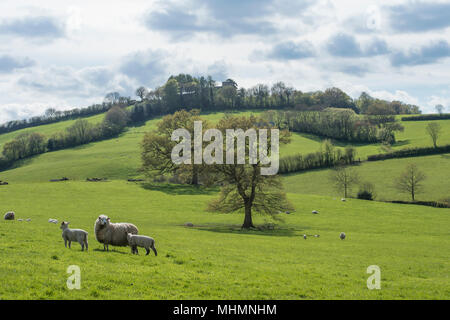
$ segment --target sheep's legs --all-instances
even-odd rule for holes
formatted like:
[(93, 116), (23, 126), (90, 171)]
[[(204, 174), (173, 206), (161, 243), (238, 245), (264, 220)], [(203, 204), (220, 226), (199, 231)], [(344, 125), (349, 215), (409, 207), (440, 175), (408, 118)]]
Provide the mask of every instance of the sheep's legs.
[(153, 251), (155, 255), (156, 257), (157, 255), (157, 251), (155, 247), (153, 245), (151, 248)]
[(71, 241), (69, 239), (69, 250), (71, 247)]
[(87, 252), (88, 250), (88, 243), (89, 242), (85, 241), (85, 246)]
[(64, 239), (64, 243), (66, 248), (67, 248), (67, 241), (68, 240)]
[(150, 251), (148, 248), (145, 248), (146, 252), (146, 255), (148, 255)]

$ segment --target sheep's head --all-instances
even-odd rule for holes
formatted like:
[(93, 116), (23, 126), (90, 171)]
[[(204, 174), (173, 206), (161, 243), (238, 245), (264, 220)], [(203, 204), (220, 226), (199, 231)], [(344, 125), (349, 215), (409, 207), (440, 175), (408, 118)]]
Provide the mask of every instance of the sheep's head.
[(70, 222), (68, 222), (62, 221), (60, 227), (60, 229), (64, 230), (64, 229), (68, 228), (68, 226)]
[(103, 227), (107, 226), (110, 222), (110, 218), (108, 216), (104, 215), (100, 215), (98, 218), (98, 222), (101, 227)]

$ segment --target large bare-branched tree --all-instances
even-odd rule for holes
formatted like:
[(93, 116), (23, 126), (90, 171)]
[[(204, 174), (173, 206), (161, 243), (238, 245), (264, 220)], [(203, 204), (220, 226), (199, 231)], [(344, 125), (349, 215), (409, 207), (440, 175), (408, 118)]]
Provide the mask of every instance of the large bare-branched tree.
[[(223, 164), (214, 165), (209, 167), (212, 175), (217, 183), (222, 185), (220, 196), (209, 204), (209, 209), (220, 212), (227, 213), (243, 210), (245, 215), (242, 228), (248, 229), (254, 227), (252, 213), (255, 212), (262, 214), (269, 215), (276, 219), (278, 214), (288, 210), (292, 210), (292, 206), (287, 199), (282, 186), (281, 181), (278, 175), (261, 175), (261, 169), (265, 166), (259, 157), (256, 163), (251, 163), (249, 159), (251, 144), (254, 147), (260, 143), (251, 142), (249, 137), (246, 141), (244, 153), (245, 157), (245, 161), (243, 164), (238, 162), (238, 145), (237, 143), (227, 149), (226, 143), (226, 139), (223, 139), (224, 147), (224, 151), (229, 151), (232, 147), (234, 156), (234, 163), (230, 164), (226, 160), (226, 152), (223, 155), (224, 159)], [(264, 120), (251, 116), (250, 117), (226, 116), (218, 123), (217, 128), (225, 138), (227, 129), (240, 129), (245, 132), (250, 129), (267, 129), (268, 135), (267, 149), (271, 150), (272, 138), (270, 134), (270, 130), (271, 126)], [(279, 143), (287, 143), (289, 140), (289, 132), (281, 131), (279, 137)]]

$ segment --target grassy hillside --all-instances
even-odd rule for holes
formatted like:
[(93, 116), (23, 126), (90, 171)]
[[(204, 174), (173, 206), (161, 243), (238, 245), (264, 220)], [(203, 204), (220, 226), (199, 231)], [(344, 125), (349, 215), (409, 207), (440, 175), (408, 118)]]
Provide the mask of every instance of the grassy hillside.
[[(13, 139), (19, 135), (25, 133), (37, 132), (47, 136), (49, 136), (57, 132), (64, 131), (68, 127), (72, 125), (77, 120), (65, 120), (67, 121), (62, 121), (54, 123), (33, 127), (23, 129), (3, 134), (0, 134), (0, 149), (2, 149), (4, 143), (9, 141)], [(104, 113), (88, 117), (82, 118), (92, 123), (98, 123), (102, 121), (105, 115)]]
[[(285, 215), (279, 230), (239, 232), (238, 227), (244, 218), (237, 214), (226, 215), (205, 212), (204, 208), (215, 192), (183, 186), (166, 187), (161, 191), (145, 189), (136, 184), (117, 182), (89, 183), (85, 182), (13, 184), (0, 190), (0, 211), (14, 209), (18, 218), (31, 218), (32, 222), (0, 221), (0, 299), (246, 299), (448, 299), (450, 295), (450, 280), (448, 276), (450, 265), (449, 209), (438, 209), (426, 207), (353, 200), (342, 202), (331, 197), (288, 194), (297, 209), (292, 215)], [(129, 248), (116, 248), (110, 252), (103, 252), (93, 233), (93, 224), (98, 215), (107, 213), (115, 221), (127, 221), (137, 224), (141, 234), (154, 236), (159, 256), (130, 255)], [(65, 249), (58, 226), (47, 222), (48, 218), (69, 220), (73, 228), (83, 228), (89, 232), (90, 252), (81, 252), (78, 244), (72, 243), (72, 249)], [(66, 290), (67, 270), (68, 265), (78, 265), (81, 269), (81, 290)], [(368, 290), (366, 268), (371, 265), (377, 265), (381, 268), (382, 290)], [(200, 227), (188, 228), (181, 226), (186, 222), (191, 222)], [(310, 237), (306, 240), (301, 236), (305, 233), (309, 235), (320, 234), (319, 238)], [(347, 240), (339, 241), (339, 234), (346, 231)], [(310, 214), (313, 209), (320, 211), (318, 215)], [(265, 222), (260, 216), (257, 223)]]
[[(442, 129), (441, 135), (438, 141), (438, 145), (450, 144), (450, 120), (437, 120), (435, 121), (404, 121), (400, 123), (405, 127), (404, 132), (396, 132), (396, 138), (397, 142), (392, 146), (392, 150), (398, 150), (403, 148), (418, 147), (432, 146), (432, 141), (426, 131), (426, 127), (430, 122), (439, 123)], [(313, 135), (301, 134), (294, 134), (291, 145), (286, 148), (284, 154), (306, 153), (317, 151), (323, 139)], [(382, 145), (380, 143), (368, 144), (361, 144), (349, 143), (338, 141), (332, 141), (336, 146), (346, 148), (344, 147), (350, 146), (355, 147), (357, 151), (357, 157), (364, 160), (368, 157), (366, 156), (385, 152), (381, 149)]]
[[(450, 169), (450, 154), (442, 154), (423, 157), (406, 158), (362, 163), (360, 166), (354, 166), (355, 170), (359, 175), (362, 181), (366, 181), (374, 184), (378, 200), (410, 200), (409, 195), (401, 193), (393, 186), (396, 179), (409, 163), (416, 163), (420, 170), (424, 172), (427, 177), (423, 184), (423, 191), (417, 194), (417, 200), (441, 200), (450, 196)], [(288, 175), (283, 178), (285, 188), (291, 192), (306, 194), (332, 195), (341, 196), (334, 190), (333, 186), (328, 179), (332, 170), (330, 169), (324, 169), (295, 174)], [(353, 197), (359, 189), (356, 186), (353, 191)]]
[[(111, 179), (124, 179), (138, 176), (137, 170), (140, 166), (140, 149), (139, 145), (145, 132), (154, 128), (159, 119), (153, 119), (138, 127), (132, 127), (118, 138), (89, 144), (74, 148), (43, 154), (17, 163), (17, 168), (0, 173), (0, 179), (10, 181), (48, 181), (49, 179), (66, 176), (72, 179), (83, 180), (87, 177), (107, 177)], [(398, 135), (398, 142), (392, 148), (397, 149), (415, 146), (426, 146), (432, 144), (429, 138), (425, 133), (426, 120), (419, 122), (403, 122), (406, 131)], [(323, 140), (313, 135), (293, 133), (291, 144), (281, 146), (281, 156), (299, 153), (308, 153), (317, 151), (320, 147)], [(357, 148), (357, 157), (363, 160), (369, 155), (382, 152), (380, 144), (350, 144), (339, 142), (334, 142), (336, 146), (341, 147), (351, 145)], [(450, 120), (436, 121), (440, 123), (443, 129), (440, 144), (450, 143)], [(70, 121), (34, 128), (41, 131), (54, 132), (70, 125)], [(203, 117), (212, 122), (218, 121), (225, 113), (211, 113)], [(89, 118), (91, 121), (101, 121), (103, 115), (99, 115)], [(0, 141), (5, 140), (4, 135), (0, 135)], [(251, 111), (239, 114), (251, 115)]]

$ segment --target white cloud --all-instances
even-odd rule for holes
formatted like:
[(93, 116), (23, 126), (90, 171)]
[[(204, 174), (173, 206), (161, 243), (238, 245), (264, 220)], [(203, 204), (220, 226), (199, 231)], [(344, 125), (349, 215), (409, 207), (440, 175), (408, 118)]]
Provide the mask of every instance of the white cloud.
[[(0, 1), (0, 26), (4, 26), (0, 38), (0, 57), (4, 57), (0, 77), (0, 121), (35, 115), (49, 107), (65, 108), (82, 107), (101, 100), (106, 93), (114, 90), (131, 96), (137, 86), (144, 85), (151, 87), (162, 84), (170, 74), (189, 73), (196, 75), (212, 73), (219, 81), (226, 77), (234, 78), (240, 86), (249, 87), (259, 83), (271, 84), (281, 80), (303, 91), (322, 90), (331, 86), (338, 86), (355, 98), (364, 90), (375, 97), (417, 104), (426, 112), (433, 112), (436, 101), (449, 106), (450, 92), (448, 85), (450, 59), (425, 57), (426, 65), (403, 64), (399, 68), (391, 65), (390, 52), (403, 53), (409, 58), (415, 48), (450, 39), (450, 29), (439, 8), (447, 10), (447, 5), (433, 5), (434, 1), (422, 6), (408, 0), (380, 1), (322, 0), (318, 1), (254, 0), (249, 1), (223, 0), (207, 3), (190, 0), (199, 5), (184, 11), (183, 19), (147, 21), (149, 16), (157, 17), (178, 10), (182, 4), (182, 0), (165, 2), (163, 9), (160, 1), (137, 0), (126, 4), (120, 0), (96, 1), (80, 0), (69, 5), (62, 1), (44, 0), (35, 8), (26, 0)], [(337, 44), (333, 47), (340, 56), (334, 56), (329, 53), (330, 41), (335, 34), (346, 34), (357, 52), (346, 52)], [(417, 15), (422, 26), (410, 25), (399, 20), (392, 24), (390, 12), (400, 19)], [(38, 41), (29, 35), (31, 25), (39, 26), (42, 36)], [(426, 22), (423, 10), (437, 17), (436, 21)], [(437, 55), (435, 50), (421, 50), (424, 56)], [(406, 15), (398, 13), (398, 7), (410, 8)], [(174, 35), (181, 32), (183, 36), (174, 41)]]

